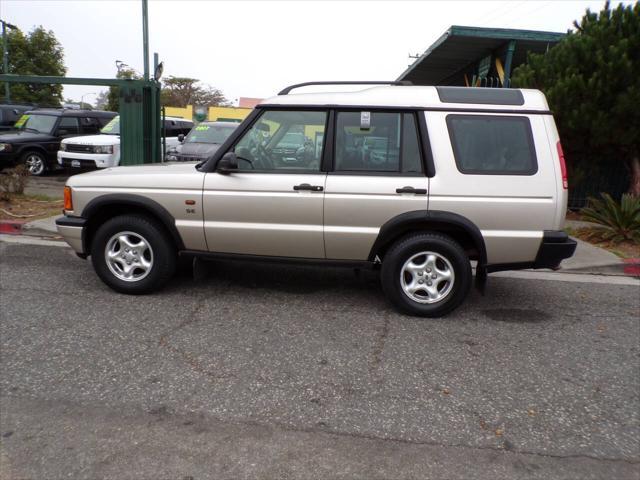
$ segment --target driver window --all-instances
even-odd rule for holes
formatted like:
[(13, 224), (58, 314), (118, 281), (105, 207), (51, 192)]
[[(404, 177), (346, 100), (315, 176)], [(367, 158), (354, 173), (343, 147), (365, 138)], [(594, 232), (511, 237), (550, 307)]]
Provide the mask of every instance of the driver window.
[(238, 159), (238, 169), (245, 171), (265, 171), (284, 170), (306, 172), (319, 172), (323, 149), (325, 128), (327, 113), (323, 111), (298, 111), (270, 110), (262, 114), (257, 121), (243, 136), (235, 146), (234, 151)]

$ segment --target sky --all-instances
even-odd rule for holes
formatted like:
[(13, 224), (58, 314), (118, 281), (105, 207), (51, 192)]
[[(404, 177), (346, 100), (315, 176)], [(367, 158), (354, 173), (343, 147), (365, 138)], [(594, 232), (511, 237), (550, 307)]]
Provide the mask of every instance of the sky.
[[(164, 75), (194, 77), (221, 90), (232, 103), (240, 97), (270, 97), (289, 84), (318, 80), (395, 80), (413, 61), (408, 55), (421, 54), (452, 25), (527, 29), (566, 32), (587, 10), (600, 11), (605, 1), (522, 0), (500, 1), (383, 1), (305, 1), (237, 0), (233, 1), (149, 0), (150, 65), (153, 69), (153, 52), (157, 52), (164, 63)], [(121, 60), (142, 73), (143, 67), (141, 0), (0, 0), (0, 18), (28, 31), (40, 25), (54, 32), (64, 49), (67, 76), (113, 78), (116, 72), (115, 60)], [(64, 97), (93, 102), (100, 87), (65, 86)], [(621, 3), (632, 5), (632, 1), (611, 1), (612, 8)]]

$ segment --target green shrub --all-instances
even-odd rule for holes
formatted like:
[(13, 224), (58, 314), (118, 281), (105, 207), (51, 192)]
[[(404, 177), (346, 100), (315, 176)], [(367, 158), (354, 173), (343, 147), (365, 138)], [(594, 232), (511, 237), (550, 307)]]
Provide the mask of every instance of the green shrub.
[(620, 203), (616, 202), (608, 193), (600, 193), (601, 198), (597, 199), (592, 197), (588, 198), (588, 206), (581, 210), (581, 215), (584, 220), (599, 224), (593, 229), (594, 233), (603, 239), (615, 242), (630, 241), (640, 242), (640, 197), (624, 194), (621, 199)]

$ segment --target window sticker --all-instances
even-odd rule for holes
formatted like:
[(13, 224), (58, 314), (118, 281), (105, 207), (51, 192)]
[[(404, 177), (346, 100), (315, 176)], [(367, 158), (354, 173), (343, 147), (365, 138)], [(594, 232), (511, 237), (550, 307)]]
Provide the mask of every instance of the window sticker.
[(116, 123), (118, 123), (119, 119), (116, 115), (109, 123), (108, 123), (102, 128), (102, 132), (111, 132), (113, 129)]
[(29, 115), (24, 114), (17, 120), (14, 126), (14, 127), (19, 128), (23, 126), (29, 117)]
[(363, 111), (360, 116), (360, 129), (368, 129), (370, 128), (371, 120), (371, 112), (367, 112)]
[(197, 131), (206, 131), (210, 129), (210, 125), (199, 125), (194, 129)]

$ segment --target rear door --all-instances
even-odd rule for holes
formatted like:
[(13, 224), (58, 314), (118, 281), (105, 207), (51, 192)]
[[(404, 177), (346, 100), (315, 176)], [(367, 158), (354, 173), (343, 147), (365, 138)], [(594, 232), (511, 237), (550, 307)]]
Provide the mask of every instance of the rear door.
[[(323, 154), (327, 112), (322, 110), (304, 110), (266, 109), (232, 148), (238, 157), (239, 169), (231, 173), (208, 173), (205, 178), (203, 197), (206, 239), (209, 251), (270, 256), (314, 258), (325, 258), (323, 236), (323, 203), (326, 173), (320, 171), (320, 161)], [(282, 142), (286, 134), (295, 134), (304, 139), (294, 152), (282, 153)]]
[(324, 236), (327, 259), (366, 260), (382, 225), (394, 217), (403, 213), (416, 210), (426, 211), (428, 207), (427, 196), (428, 183), (425, 173), (418, 134), (416, 112), (408, 111), (350, 109), (335, 111), (335, 142), (333, 154), (333, 167), (327, 177), (324, 211)]

